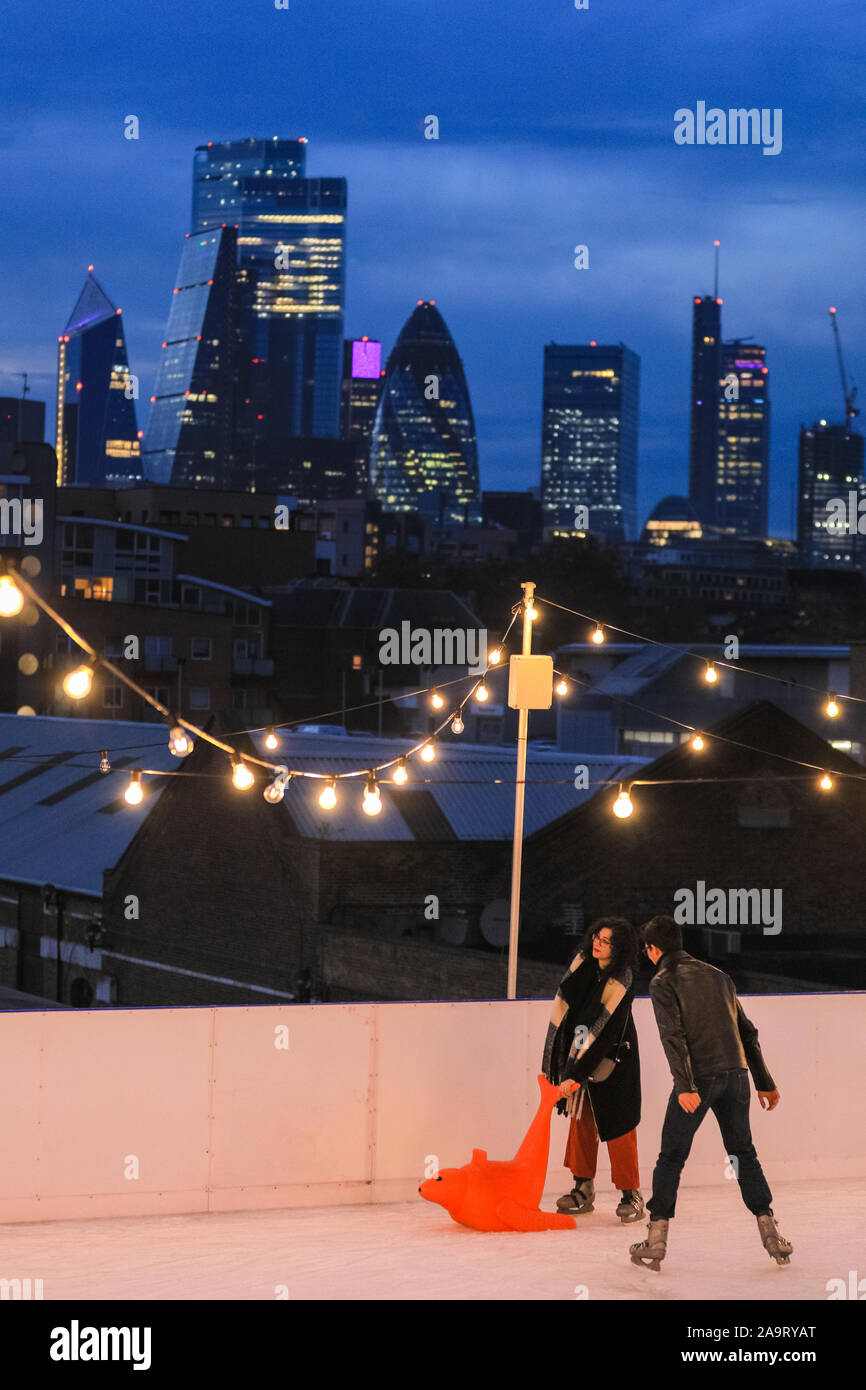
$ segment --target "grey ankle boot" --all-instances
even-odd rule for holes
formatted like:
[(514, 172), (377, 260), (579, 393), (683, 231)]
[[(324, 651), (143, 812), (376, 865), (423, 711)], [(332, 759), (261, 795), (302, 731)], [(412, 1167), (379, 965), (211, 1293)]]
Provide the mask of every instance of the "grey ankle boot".
[(637, 1190), (623, 1190), (621, 1200), (617, 1207), (616, 1212), (621, 1221), (625, 1224), (637, 1221), (644, 1215), (645, 1208), (641, 1192)]
[(588, 1214), (594, 1210), (594, 1183), (592, 1179), (576, 1180), (573, 1190), (557, 1200), (557, 1209), (561, 1212), (573, 1215)]
[(656, 1272), (660, 1271), (660, 1262), (665, 1258), (666, 1252), (668, 1228), (669, 1223), (668, 1219), (650, 1220), (648, 1226), (648, 1235), (646, 1240), (629, 1246), (632, 1262), (649, 1268)]
[(789, 1265), (793, 1246), (780, 1233), (771, 1208), (768, 1212), (757, 1215), (756, 1219), (763, 1244), (769, 1255), (780, 1265)]

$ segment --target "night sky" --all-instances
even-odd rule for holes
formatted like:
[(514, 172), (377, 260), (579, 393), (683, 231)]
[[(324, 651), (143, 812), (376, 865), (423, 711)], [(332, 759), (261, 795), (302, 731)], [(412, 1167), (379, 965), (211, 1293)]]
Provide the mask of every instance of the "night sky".
[[(593, 0), (580, 12), (567, 0), (292, 0), (286, 12), (267, 0), (149, 0), (144, 6), (98, 0), (19, 0), (3, 14), (0, 123), (3, 180), (0, 300), (0, 394), (18, 394), (22, 369), (53, 420), (56, 344), (91, 262), (106, 292), (123, 308), (132, 371), (140, 375), (143, 408), (150, 394), (184, 234), (189, 228), (192, 155), (197, 143), (250, 136), (308, 137), (307, 174), (347, 177), (349, 192), (346, 334), (382, 338), (386, 353), (418, 298), (435, 298), (463, 357), (477, 421), (482, 487), (524, 488), (539, 482), (542, 355), (545, 342), (624, 342), (641, 356), (639, 522), (663, 493), (686, 491), (692, 296), (712, 292), (712, 239), (720, 238), (724, 337), (751, 336), (767, 346), (773, 402), (770, 531), (791, 535), (798, 427), (817, 418), (842, 419), (842, 398), (827, 311), (835, 303), (849, 367), (866, 392), (864, 262), (866, 113), (863, 0), (761, 0), (697, 6), (663, 0)], [(715, 107), (783, 108), (783, 148), (775, 158), (750, 147), (679, 147), (673, 142), (674, 111), (702, 100)], [(573, 269), (573, 247), (589, 245), (590, 269)], [(123, 139), (124, 116), (139, 116), (141, 139)], [(424, 140), (424, 116), (439, 116), (439, 142)]]

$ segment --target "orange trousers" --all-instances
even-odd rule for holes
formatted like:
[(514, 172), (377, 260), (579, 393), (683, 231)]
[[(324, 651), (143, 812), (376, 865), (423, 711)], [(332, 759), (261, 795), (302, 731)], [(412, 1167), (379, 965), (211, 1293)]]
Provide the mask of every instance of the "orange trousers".
[[(599, 1137), (589, 1098), (585, 1094), (579, 1120), (575, 1114), (571, 1118), (564, 1162), (575, 1177), (595, 1178), (597, 1167)], [(636, 1190), (640, 1187), (636, 1133), (634, 1129), (619, 1137), (607, 1142), (613, 1186), (621, 1191)]]

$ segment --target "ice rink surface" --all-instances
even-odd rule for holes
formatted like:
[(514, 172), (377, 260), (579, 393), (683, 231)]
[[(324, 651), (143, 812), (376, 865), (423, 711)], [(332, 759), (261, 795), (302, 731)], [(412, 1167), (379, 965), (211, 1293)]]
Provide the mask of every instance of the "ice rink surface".
[[(618, 1197), (605, 1178), (598, 1183), (595, 1212), (579, 1219), (576, 1231), (482, 1234), (457, 1226), (443, 1210), (426, 1202), (334, 1206), (285, 1210), (14, 1224), (0, 1228), (0, 1277), (43, 1279), (43, 1299), (273, 1300), (281, 1294), (295, 1300), (716, 1300), (828, 1300), (827, 1281), (866, 1277), (866, 1180), (774, 1184), (774, 1209), (781, 1231), (794, 1246), (790, 1267), (778, 1267), (762, 1249), (754, 1217), (743, 1206), (735, 1183), (682, 1189), (669, 1237), (668, 1255), (659, 1274), (631, 1265), (627, 1246), (646, 1235), (646, 1220), (624, 1227), (614, 1215)], [(544, 1209), (555, 1209), (556, 1189), (543, 1202)]]

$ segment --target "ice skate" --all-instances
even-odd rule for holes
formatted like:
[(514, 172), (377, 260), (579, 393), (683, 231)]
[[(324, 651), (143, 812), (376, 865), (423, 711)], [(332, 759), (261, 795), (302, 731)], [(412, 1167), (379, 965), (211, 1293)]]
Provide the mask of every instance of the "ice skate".
[(573, 1215), (588, 1214), (594, 1210), (594, 1183), (592, 1179), (576, 1180), (573, 1190), (559, 1198), (556, 1203), (558, 1211)]
[(756, 1218), (763, 1245), (770, 1256), (780, 1265), (789, 1265), (793, 1246), (780, 1234), (777, 1223), (771, 1208), (767, 1213), (759, 1214)]
[(629, 1246), (632, 1262), (659, 1272), (661, 1260), (665, 1259), (667, 1242), (668, 1224), (668, 1219), (651, 1220), (648, 1225), (648, 1236), (646, 1240)]
[(621, 1221), (625, 1224), (637, 1221), (644, 1215), (645, 1207), (641, 1192), (637, 1190), (623, 1190), (621, 1200), (617, 1207), (616, 1212)]

